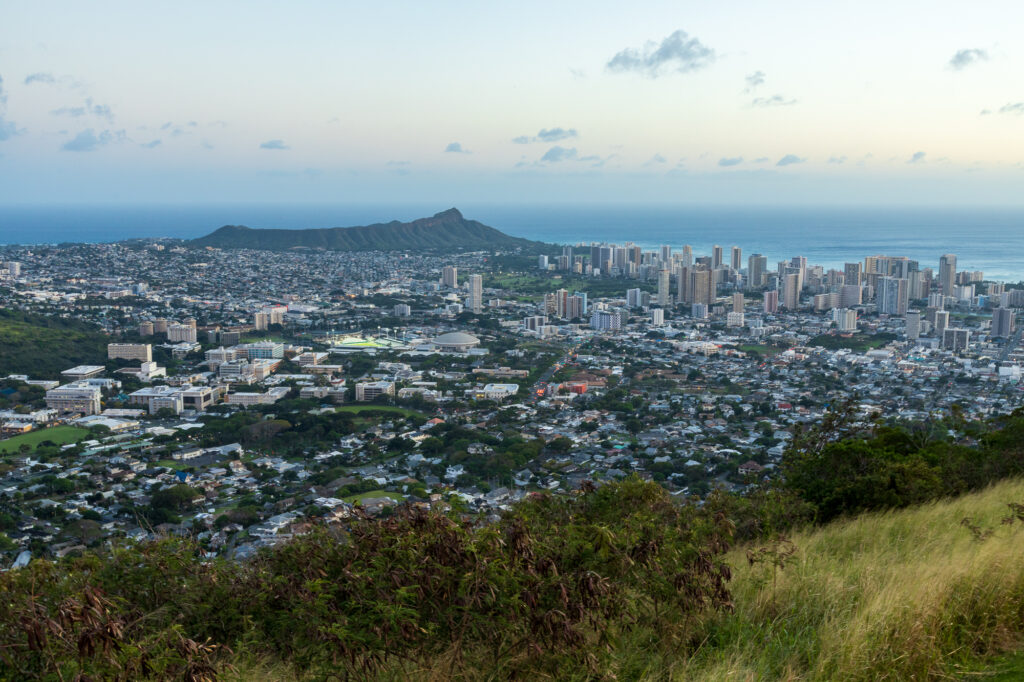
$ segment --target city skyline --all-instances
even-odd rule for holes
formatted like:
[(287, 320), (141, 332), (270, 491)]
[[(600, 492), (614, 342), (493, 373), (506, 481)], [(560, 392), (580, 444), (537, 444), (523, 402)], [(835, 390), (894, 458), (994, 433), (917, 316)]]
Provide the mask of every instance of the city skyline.
[[(1019, 205), (1024, 156), (1020, 53), (1013, 45), (1024, 8), (1008, 2), (989, 2), (971, 14), (948, 3), (919, 8), (871, 2), (847, 9), (799, 3), (710, 7), (651, 2), (641, 8), (521, 5), (470, 9), (454, 3), (357, 7), (309, 1), (290, 15), (270, 6), (218, 7), (183, 2), (172, 15), (129, 3), (107, 2), (83, 7), (68, 2), (42, 8), (25, 4), (7, 12), (0, 33), (0, 202), (279, 200), (556, 201), (634, 201), (767, 203), (942, 203)], [(918, 28), (910, 42), (903, 28)]]

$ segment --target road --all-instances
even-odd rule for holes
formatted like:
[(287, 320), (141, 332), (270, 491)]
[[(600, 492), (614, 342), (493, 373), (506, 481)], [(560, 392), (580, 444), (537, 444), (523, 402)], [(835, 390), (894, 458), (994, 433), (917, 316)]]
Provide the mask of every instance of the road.
[(1000, 364), (1006, 361), (1010, 354), (1017, 346), (1021, 339), (1022, 332), (1024, 332), (1024, 326), (1022, 326), (1017, 328), (1013, 335), (1007, 342), (1005, 347), (997, 360)]
[(531, 388), (529, 396), (525, 402), (529, 404), (535, 403), (541, 398), (544, 391), (543, 389), (557, 371), (564, 367), (576, 353), (579, 345), (574, 345), (567, 350), (564, 355), (545, 370)]

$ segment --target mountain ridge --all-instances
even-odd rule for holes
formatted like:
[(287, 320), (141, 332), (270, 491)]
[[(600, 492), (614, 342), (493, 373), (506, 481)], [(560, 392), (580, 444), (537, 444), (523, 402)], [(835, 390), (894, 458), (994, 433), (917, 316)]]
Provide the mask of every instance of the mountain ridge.
[(475, 220), (467, 220), (457, 208), (451, 208), (429, 217), (408, 222), (394, 221), (361, 226), (299, 229), (286, 229), (280, 228), (258, 229), (240, 225), (226, 225), (203, 237), (191, 240), (189, 244), (196, 247), (241, 248), (260, 250), (288, 250), (300, 248), (338, 251), (443, 250), (537, 249), (548, 246), (544, 243), (511, 236)]

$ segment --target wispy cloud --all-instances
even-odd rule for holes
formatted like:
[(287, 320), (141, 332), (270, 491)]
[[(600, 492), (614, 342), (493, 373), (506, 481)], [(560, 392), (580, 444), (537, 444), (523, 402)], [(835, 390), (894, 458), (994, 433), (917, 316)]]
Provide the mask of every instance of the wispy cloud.
[(840, 165), (844, 163), (848, 160), (848, 156), (842, 155), (844, 156), (832, 156), (826, 161), (830, 164)]
[(512, 142), (516, 144), (545, 143), (549, 144), (564, 140), (578, 137), (578, 132), (575, 128), (565, 129), (559, 127), (549, 129), (541, 129), (536, 136), (520, 136), (513, 138)]
[(142, 148), (152, 149), (162, 144), (162, 140), (157, 139), (146, 143), (139, 143)]
[(743, 157), (726, 157), (719, 159), (718, 164), (721, 167), (731, 167), (739, 165), (743, 162)]
[(51, 73), (43, 72), (39, 72), (28, 75), (24, 80), (24, 85), (30, 85), (35, 83), (46, 84), (54, 84), (56, 80), (55, 76)]
[(61, 146), (62, 151), (81, 152), (93, 151), (103, 146), (116, 142), (123, 142), (126, 138), (124, 131), (114, 131), (104, 130), (98, 134), (91, 128), (79, 132), (75, 137)]
[(649, 167), (657, 165), (666, 163), (667, 159), (662, 155), (660, 153), (656, 153), (647, 161), (643, 164), (645, 167)]
[(751, 107), (763, 107), (786, 106), (797, 104), (797, 99), (788, 98), (780, 94), (776, 94), (768, 97), (757, 97), (751, 101)]
[(112, 122), (114, 118), (111, 108), (107, 105), (94, 104), (91, 98), (86, 100), (85, 106), (65, 106), (55, 109), (50, 112), (53, 115), (62, 116), (81, 117), (86, 115), (90, 115), (105, 119)]
[(912, 164), (916, 164), (924, 161), (926, 154), (924, 151), (915, 152), (908, 160), (907, 163)]
[(949, 68), (956, 70), (961, 70), (967, 67), (989, 59), (989, 55), (987, 51), (983, 49), (974, 48), (972, 49), (963, 49), (956, 52), (951, 58), (948, 63)]
[(766, 74), (762, 71), (758, 70), (753, 73), (746, 76), (745, 81), (746, 85), (745, 92), (751, 92), (761, 85), (765, 83)]
[(578, 153), (576, 148), (566, 148), (558, 145), (554, 145), (540, 159), (541, 162), (550, 163), (557, 163), (577, 159)]
[[(271, 139), (260, 144), (258, 148), (266, 150), (287, 150), (291, 148), (280, 139)], [(169, 124), (165, 124), (164, 128), (170, 127)]]
[(697, 38), (689, 36), (684, 30), (677, 30), (658, 43), (650, 40), (642, 49), (627, 48), (614, 55), (605, 67), (611, 72), (635, 72), (654, 78), (667, 73), (685, 73), (703, 68), (713, 63), (717, 57), (714, 50), (704, 45)]
[(806, 159), (793, 154), (785, 154), (775, 165), (778, 167), (783, 167), (796, 164), (804, 163)]
[[(1013, 103), (1008, 103), (998, 109), (996, 113), (1014, 115), (1024, 115), (1024, 102), (1015, 102)], [(981, 112), (981, 115), (989, 115), (993, 113), (991, 109), (986, 109)]]
[(444, 152), (447, 153), (470, 154), (470, 151), (462, 147), (461, 143), (457, 142), (451, 142), (445, 147)]

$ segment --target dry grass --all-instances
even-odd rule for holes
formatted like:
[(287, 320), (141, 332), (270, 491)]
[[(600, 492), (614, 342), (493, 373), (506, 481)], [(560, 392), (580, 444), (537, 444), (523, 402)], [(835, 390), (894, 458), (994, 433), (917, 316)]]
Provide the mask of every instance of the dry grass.
[[(1008, 481), (976, 494), (893, 513), (871, 514), (791, 537), (800, 550), (779, 574), (774, 601), (766, 566), (745, 566), (741, 551), (729, 557), (737, 568), (732, 586), (737, 606), (735, 614), (718, 617), (705, 624), (708, 639), (696, 656), (677, 670), (676, 679), (908, 680), (955, 676), (961, 664), (1019, 647), (1024, 635), (1024, 524), (1000, 525), (1009, 512), (1006, 503), (1024, 501), (1024, 481)], [(980, 541), (959, 523), (965, 516), (995, 533)]]

